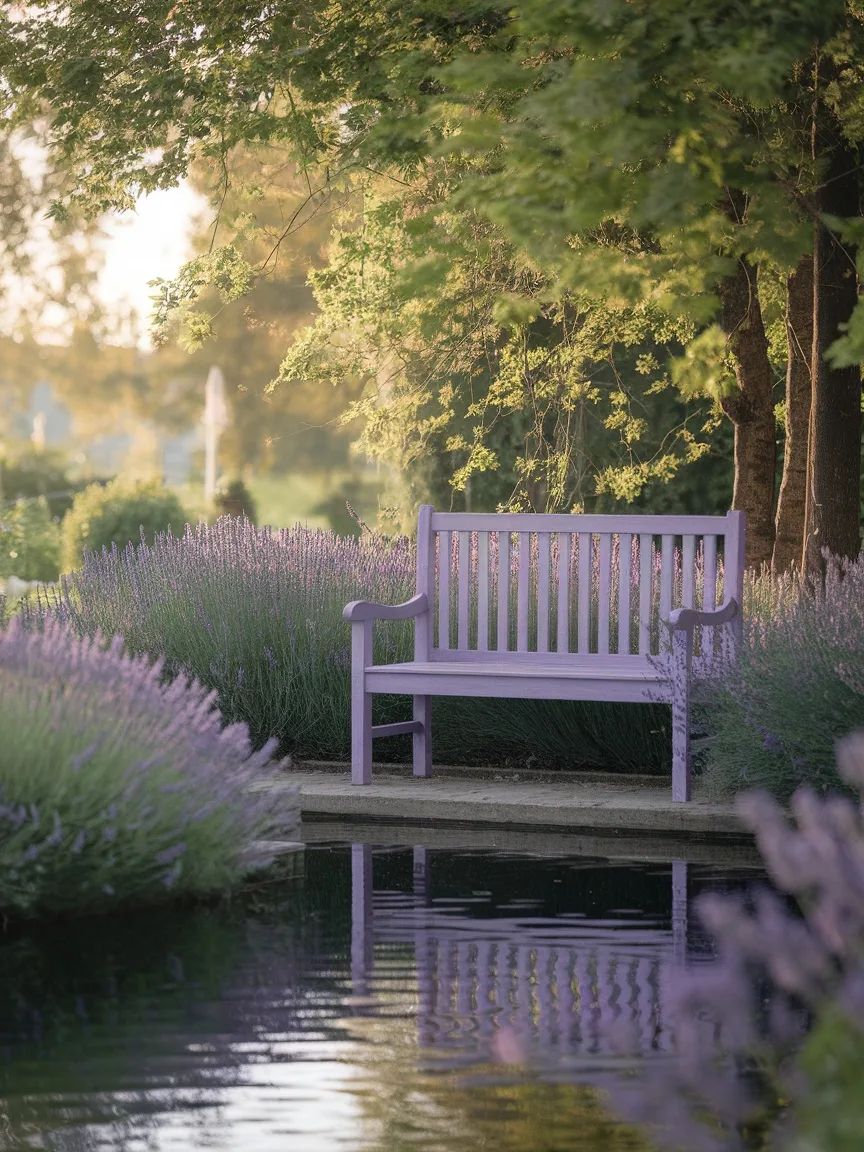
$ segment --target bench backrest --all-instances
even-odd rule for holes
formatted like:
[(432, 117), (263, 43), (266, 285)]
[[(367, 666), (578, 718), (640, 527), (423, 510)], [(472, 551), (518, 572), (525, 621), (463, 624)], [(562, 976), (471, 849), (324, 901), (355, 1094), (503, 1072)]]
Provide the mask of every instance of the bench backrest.
[[(424, 504), (419, 512), (417, 550), (417, 591), (427, 594), (433, 610), (418, 621), (414, 651), (416, 660), (457, 659), (476, 660), (507, 659), (510, 652), (546, 661), (572, 653), (643, 658), (659, 652), (667, 640), (661, 623), (675, 607), (716, 608), (731, 596), (741, 603), (744, 569), (744, 515), (734, 511), (722, 517), (700, 516), (441, 513)], [(707, 630), (697, 644), (705, 654), (714, 630)]]

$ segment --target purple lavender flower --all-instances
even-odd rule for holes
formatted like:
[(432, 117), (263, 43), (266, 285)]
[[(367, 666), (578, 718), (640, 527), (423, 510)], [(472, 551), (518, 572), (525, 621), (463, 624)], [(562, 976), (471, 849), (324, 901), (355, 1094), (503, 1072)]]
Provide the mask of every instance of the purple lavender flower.
[[(809, 1082), (795, 1053), (808, 1046), (810, 1029), (826, 1019), (858, 1032), (864, 1045), (864, 813), (861, 805), (840, 796), (817, 797), (810, 789), (799, 789), (792, 800), (793, 825), (780, 805), (763, 791), (746, 794), (738, 800), (742, 820), (753, 831), (775, 890), (756, 890), (748, 898), (705, 894), (698, 904), (699, 915), (718, 943), (715, 961), (679, 971), (669, 987), (669, 1007), (674, 1019), (676, 1053), (672, 1061), (651, 1063), (643, 1077), (612, 1087), (615, 1108), (626, 1118), (648, 1124), (654, 1137), (665, 1146), (710, 1152), (745, 1148), (744, 1133), (781, 1094), (794, 1101), (807, 1097)], [(864, 734), (861, 730), (837, 744), (838, 772), (846, 784), (864, 797)], [(846, 1131), (861, 1132), (864, 1116), (859, 1094), (852, 1112), (839, 1121)], [(776, 1147), (790, 1147), (787, 1119), (780, 1119), (785, 1131)], [(806, 1141), (800, 1147), (829, 1147)], [(800, 914), (789, 906), (793, 896)], [(761, 1091), (755, 1069), (761, 1068)]]
[(161, 852), (157, 853), (156, 858), (156, 862), (161, 865), (169, 864), (176, 860), (184, 854), (186, 850), (186, 846), (184, 842), (180, 842)]
[[(250, 847), (257, 841), (285, 838), (297, 822), (296, 791), (283, 787), (268, 793), (267, 781), (285, 778), (272, 741), (253, 752), (246, 725), (224, 723), (215, 705), (215, 693), (184, 676), (165, 677), (162, 662), (126, 654), (119, 638), (80, 637), (68, 626), (46, 616), (36, 629), (15, 618), (0, 633), (0, 736), (4, 749), (0, 766), (0, 912), (26, 916), (54, 910), (77, 910), (163, 898), (167, 886), (176, 894), (196, 891), (204, 876), (204, 890), (225, 889), (246, 874)], [(180, 856), (192, 863), (181, 869)]]

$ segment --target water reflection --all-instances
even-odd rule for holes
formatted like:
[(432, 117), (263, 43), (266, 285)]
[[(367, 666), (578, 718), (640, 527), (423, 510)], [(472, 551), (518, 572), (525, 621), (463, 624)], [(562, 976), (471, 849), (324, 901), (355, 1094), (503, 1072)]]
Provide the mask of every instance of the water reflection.
[(83, 1152), (97, 1149), (259, 1149), (457, 1152), (486, 1147), (531, 1152), (645, 1147), (637, 1137), (609, 1121), (589, 1084), (620, 1069), (606, 1041), (607, 1023), (620, 1016), (637, 1022), (646, 1058), (665, 1048), (663, 986), (672, 958), (706, 946), (687, 923), (687, 890), (724, 880), (701, 873), (687, 877), (687, 866), (620, 866), (608, 862), (475, 853), (377, 850), (358, 844), (307, 850), (304, 878), (274, 878), (238, 900), (217, 907), (162, 911), (129, 918), (48, 926), (6, 937), (0, 948), (0, 1147)]
[(451, 1064), (493, 1059), (515, 1062), (525, 1058), (561, 1069), (572, 1057), (599, 1054), (612, 1049), (616, 1023), (625, 1022), (635, 1027), (643, 1054), (669, 1045), (664, 1021), (662, 988), (675, 962), (687, 955), (687, 863), (681, 860), (672, 863), (668, 920), (650, 919), (643, 914), (589, 919), (578, 909), (551, 917), (538, 915), (534, 899), (524, 908), (498, 905), (496, 918), (472, 916), (470, 903), (440, 904), (431, 899), (433, 865), (426, 847), (413, 848), (413, 890), (409, 893), (376, 890), (373, 885), (372, 848), (367, 844), (352, 845), (352, 982), (355, 996), (366, 997), (372, 983), (375, 949), (397, 944), (410, 945), (415, 967), (417, 1040), (421, 1048), (435, 1050)]

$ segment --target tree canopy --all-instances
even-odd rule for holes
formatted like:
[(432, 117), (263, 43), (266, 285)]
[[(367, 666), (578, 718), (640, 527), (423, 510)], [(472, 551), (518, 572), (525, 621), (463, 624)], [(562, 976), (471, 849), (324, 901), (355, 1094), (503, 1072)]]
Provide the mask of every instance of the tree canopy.
[[(599, 363), (616, 368), (620, 351), (630, 358), (627, 389), (610, 385), (600, 423), (620, 436), (617, 458), (595, 469), (594, 487), (610, 490), (612, 464), (622, 498), (710, 444), (691, 429), (652, 441), (641, 408), (670, 378), (724, 410), (735, 431), (735, 503), (748, 513), (750, 562), (788, 564), (805, 540), (811, 569), (822, 547), (857, 553), (861, 431), (860, 372), (864, 338), (856, 265), (861, 225), (862, 21), (861, 0), (738, 4), (569, 0), (521, 0), (516, 5), (428, 0), (377, 4), (139, 0), (120, 11), (105, 0), (37, 1), (0, 18), (0, 88), (10, 120), (49, 107), (53, 150), (75, 173), (71, 191), (54, 208), (127, 206), (142, 191), (175, 184), (195, 161), (210, 168), (215, 198), (226, 196), (235, 149), (279, 146), (306, 179), (306, 213), (342, 195), (343, 222), (329, 267), (315, 276), (322, 320), (290, 350), (281, 379), (347, 374), (370, 385), (358, 409), (370, 444), (400, 431), (407, 461), (437, 434), (452, 457), (455, 489), (501, 460), (502, 427), (518, 412), (526, 449), (512, 456), (518, 503), (572, 506), (580, 467), (577, 411)], [(208, 281), (230, 301), (263, 274), (229, 242), (165, 287), (164, 307), (185, 306), (192, 338), (208, 332), (208, 311), (189, 307)], [(786, 452), (775, 531), (777, 327), (786, 337)]]

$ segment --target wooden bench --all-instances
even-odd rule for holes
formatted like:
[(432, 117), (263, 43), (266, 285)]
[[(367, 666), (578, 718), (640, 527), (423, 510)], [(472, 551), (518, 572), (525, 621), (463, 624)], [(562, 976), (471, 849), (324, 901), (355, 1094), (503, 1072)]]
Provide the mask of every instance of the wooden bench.
[[(414, 776), (431, 775), (431, 697), (437, 695), (593, 701), (659, 701), (671, 703), (673, 724), (672, 791), (677, 802), (690, 799), (690, 694), (693, 677), (712, 674), (740, 640), (745, 530), (743, 512), (730, 512), (725, 516), (579, 515), (441, 513), (424, 504), (418, 518), (416, 596), (395, 607), (354, 600), (342, 613), (352, 625), (351, 717), (353, 783), (371, 782), (373, 738), (412, 733)], [(414, 661), (374, 665), (372, 631), (374, 620), (414, 620)], [(373, 727), (371, 703), (375, 692), (412, 695), (413, 720)]]

